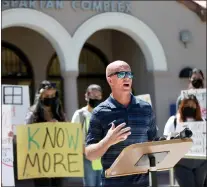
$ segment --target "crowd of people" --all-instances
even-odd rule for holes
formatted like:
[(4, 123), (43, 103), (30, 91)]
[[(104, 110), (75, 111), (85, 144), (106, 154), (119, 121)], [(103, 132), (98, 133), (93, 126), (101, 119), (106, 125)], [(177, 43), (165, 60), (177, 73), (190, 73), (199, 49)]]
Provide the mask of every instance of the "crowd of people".
[[(38, 90), (35, 103), (30, 109), (26, 117), (26, 124), (31, 125), (40, 122), (60, 122), (69, 121), (82, 124), (83, 133), (84, 161), (84, 176), (83, 181), (79, 178), (73, 181), (69, 178), (51, 178), (33, 179), (21, 181), (17, 179), (16, 166), (16, 162), (14, 163), (15, 173), (15, 180), (16, 186), (25, 186), (36, 187), (45, 186), (49, 187), (56, 186), (71, 186), (71, 182), (88, 187), (111, 186), (130, 186), (149, 187), (149, 174), (143, 174), (109, 178), (105, 178), (105, 172), (113, 163), (124, 148), (132, 144), (153, 141), (157, 136), (158, 129), (155, 123), (155, 116), (152, 108), (150, 104), (142, 100), (136, 98), (131, 92), (133, 74), (129, 65), (123, 61), (116, 61), (109, 64), (106, 69), (106, 79), (111, 88), (111, 94), (104, 102), (102, 99), (102, 88), (98, 85), (93, 84), (88, 87), (85, 94), (86, 106), (76, 111), (71, 120), (66, 119), (58, 94), (56, 87), (49, 81), (43, 81)], [(200, 121), (206, 120), (201, 117), (199, 102), (194, 95), (190, 95), (187, 97), (179, 97), (177, 103), (177, 114), (170, 117), (165, 126), (164, 135), (167, 136), (171, 133), (182, 131), (181, 122)], [(181, 187), (203, 187), (206, 185), (207, 167), (207, 161), (191, 160), (181, 159), (175, 168), (176, 179)], [(190, 76), (190, 80), (189, 89), (198, 89), (204, 87), (204, 77), (202, 71), (194, 69)], [(16, 161), (16, 153), (14, 157)]]

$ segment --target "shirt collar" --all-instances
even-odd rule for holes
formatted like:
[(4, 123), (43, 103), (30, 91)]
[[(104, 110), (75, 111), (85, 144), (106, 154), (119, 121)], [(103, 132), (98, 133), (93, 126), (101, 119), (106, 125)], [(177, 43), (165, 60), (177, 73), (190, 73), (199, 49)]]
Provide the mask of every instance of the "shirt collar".
[[(108, 99), (108, 103), (111, 108), (116, 108), (121, 107), (122, 108), (126, 108), (125, 106), (121, 104), (115, 99), (114, 99), (112, 95), (110, 94), (109, 98)], [(139, 102), (133, 94), (131, 92), (131, 100), (127, 108), (130, 107), (132, 105), (140, 103)]]

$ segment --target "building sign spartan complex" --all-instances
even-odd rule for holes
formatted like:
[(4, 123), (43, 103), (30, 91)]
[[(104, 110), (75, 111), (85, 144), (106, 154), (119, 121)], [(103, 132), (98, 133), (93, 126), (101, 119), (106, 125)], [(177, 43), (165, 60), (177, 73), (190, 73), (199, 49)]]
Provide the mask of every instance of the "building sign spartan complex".
[[(71, 7), (76, 11), (79, 9), (85, 11), (107, 12), (118, 12), (131, 13), (131, 3), (128, 1), (77, 1), (73, 0), (75, 1), (71, 1)], [(59, 0), (41, 0), (37, 1), (31, 0), (3, 0), (2, 3), (3, 8), (22, 8), (41, 9), (63, 9), (64, 7), (64, 3), (67, 1)]]

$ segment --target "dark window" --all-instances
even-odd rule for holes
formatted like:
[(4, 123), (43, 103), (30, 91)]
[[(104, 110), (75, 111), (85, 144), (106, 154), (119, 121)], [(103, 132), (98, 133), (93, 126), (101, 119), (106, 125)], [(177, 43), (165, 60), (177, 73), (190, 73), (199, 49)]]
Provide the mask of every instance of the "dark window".
[[(109, 93), (110, 93), (110, 89), (107, 82), (106, 83), (105, 73), (105, 69), (108, 64), (108, 61), (106, 57), (101, 50), (89, 44), (85, 44), (81, 52), (79, 60), (79, 67), (78, 88), (78, 95), (79, 107), (80, 107), (86, 104), (85, 100), (85, 96), (84, 96), (86, 88), (91, 84), (97, 84), (101, 86), (103, 88), (104, 92), (103, 94), (104, 98), (108, 97)], [(63, 92), (64, 94), (63, 85), (63, 78), (61, 77), (60, 64), (57, 54), (55, 53), (52, 57), (48, 65), (47, 74), (47, 79), (52, 82), (56, 83), (56, 85), (60, 93), (60, 97), (62, 102), (63, 102)], [(73, 89), (75, 88), (70, 88)]]
[(47, 72), (47, 80), (51, 81), (51, 82), (55, 83), (59, 93), (60, 99), (63, 105), (64, 105), (64, 96), (63, 85), (64, 87), (63, 82), (63, 78), (61, 77), (60, 64), (59, 59), (56, 53), (52, 56), (52, 57), (48, 65)]
[(179, 78), (189, 78), (190, 76), (191, 71), (192, 73), (192, 68), (190, 67), (186, 67), (182, 69), (179, 74)]
[(106, 67), (108, 64), (108, 60), (104, 53), (99, 49), (89, 44), (85, 44), (81, 52), (79, 60), (79, 67), (78, 88), (78, 94), (79, 108), (84, 106), (85, 104), (86, 106), (85, 96), (85, 92), (87, 88), (90, 84), (97, 84), (101, 86), (103, 90), (103, 99), (105, 99), (109, 96), (110, 92), (110, 88), (106, 80), (105, 73)]
[(91, 77), (96, 76), (104, 75), (105, 77), (105, 69), (108, 64), (108, 61), (104, 54), (103, 55), (102, 51), (95, 47), (89, 44), (85, 44), (81, 52), (79, 60), (79, 75), (83, 77), (85, 76), (89, 77), (90, 75)]
[(33, 70), (26, 55), (18, 48), (12, 44), (11, 44), (7, 42), (2, 42), (2, 65), (1, 63), (2, 71), (2, 84), (21, 85), (27, 85), (29, 86), (30, 94), (30, 102), (33, 103), (34, 95), (34, 89), (33, 74)]
[(60, 66), (59, 59), (57, 55), (58, 54), (54, 54), (49, 63), (48, 68), (48, 76), (51, 77), (60, 77), (61, 75)]

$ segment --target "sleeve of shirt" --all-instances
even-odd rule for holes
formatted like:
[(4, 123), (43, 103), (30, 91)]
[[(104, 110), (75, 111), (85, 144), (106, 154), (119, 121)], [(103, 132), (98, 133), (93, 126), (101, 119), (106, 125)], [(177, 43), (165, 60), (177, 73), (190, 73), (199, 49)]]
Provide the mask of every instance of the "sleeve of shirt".
[(30, 124), (34, 123), (34, 117), (33, 112), (29, 111), (30, 112), (27, 112), (25, 119), (25, 124)]
[(151, 110), (150, 121), (148, 133), (148, 140), (151, 141), (155, 138), (157, 137), (157, 133), (158, 129), (156, 125), (156, 121), (155, 116), (153, 110)]
[(100, 119), (97, 116), (97, 114), (92, 114), (89, 125), (89, 127), (86, 139), (86, 146), (97, 143), (101, 140), (103, 139), (103, 132)]
[(171, 133), (175, 131), (174, 128), (174, 122), (175, 116), (171, 116), (168, 120), (164, 128), (164, 132), (163, 135), (166, 136), (167, 136)]
[(76, 110), (73, 116), (72, 115), (72, 119), (71, 122), (74, 123), (80, 123), (80, 119), (79, 112), (80, 111)]

